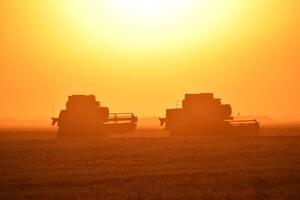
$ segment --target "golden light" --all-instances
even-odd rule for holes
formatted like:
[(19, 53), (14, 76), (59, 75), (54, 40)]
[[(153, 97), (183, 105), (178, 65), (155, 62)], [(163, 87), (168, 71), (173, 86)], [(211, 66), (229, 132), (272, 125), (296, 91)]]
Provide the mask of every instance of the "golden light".
[(68, 0), (65, 7), (69, 9), (69, 16), (77, 27), (79, 34), (84, 35), (91, 44), (107, 45), (111, 48), (116, 48), (123, 49), (127, 51), (139, 51), (177, 47), (188, 42), (198, 40), (205, 40), (223, 29), (234, 19), (237, 9), (240, 9), (240, 0), (101, 0)]

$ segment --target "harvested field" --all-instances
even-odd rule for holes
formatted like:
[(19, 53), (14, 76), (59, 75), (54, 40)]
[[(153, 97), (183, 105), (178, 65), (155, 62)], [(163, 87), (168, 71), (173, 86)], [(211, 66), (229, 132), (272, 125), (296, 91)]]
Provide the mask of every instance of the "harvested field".
[[(21, 133), (6, 133), (0, 134), (0, 199), (138, 199), (298, 199), (300, 195), (300, 137), (296, 136), (250, 137), (201, 137), (171, 138), (161, 131), (152, 132), (158, 137), (116, 137), (101, 139), (79, 139), (57, 140), (54, 132), (41, 132), (31, 133), (32, 138)], [(151, 131), (145, 131), (145, 136), (151, 135)], [(143, 130), (135, 134), (143, 134)]]

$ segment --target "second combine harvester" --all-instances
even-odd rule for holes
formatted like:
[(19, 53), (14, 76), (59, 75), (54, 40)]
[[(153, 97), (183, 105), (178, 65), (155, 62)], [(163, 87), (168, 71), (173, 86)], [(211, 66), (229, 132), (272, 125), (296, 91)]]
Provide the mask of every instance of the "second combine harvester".
[(258, 122), (255, 120), (234, 120), (232, 116), (232, 107), (228, 104), (222, 104), (220, 98), (214, 98), (214, 93), (201, 93), (199, 94), (186, 94), (185, 98), (182, 102), (182, 108), (167, 109), (165, 118), (160, 118), (161, 126), (165, 125), (165, 129), (169, 131), (172, 136), (187, 136), (210, 135), (214, 134), (223, 135), (258, 135), (260, 127)]

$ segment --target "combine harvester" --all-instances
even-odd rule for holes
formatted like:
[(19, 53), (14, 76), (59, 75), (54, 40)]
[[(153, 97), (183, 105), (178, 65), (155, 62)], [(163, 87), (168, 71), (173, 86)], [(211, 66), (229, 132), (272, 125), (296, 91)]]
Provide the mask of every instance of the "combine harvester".
[(101, 107), (99, 102), (96, 99), (94, 95), (72, 95), (74, 96), (69, 96), (68, 101), (66, 104), (66, 109), (61, 111), (58, 118), (52, 118), (52, 124), (53, 126), (57, 124), (59, 128), (58, 131), (58, 138), (79, 137), (100, 137), (109, 136), (110, 133), (125, 133), (132, 132), (136, 129), (137, 117), (132, 113), (109, 113), (109, 107)]
[(168, 109), (166, 111), (166, 118), (160, 118), (161, 126), (165, 126), (165, 129), (169, 131), (171, 136), (190, 136), (213, 135), (258, 135), (260, 127), (258, 120), (234, 120), (232, 116), (232, 107), (228, 104), (222, 104), (220, 98), (214, 98), (214, 93), (201, 93), (199, 94), (186, 94), (185, 98), (182, 102), (182, 108)]

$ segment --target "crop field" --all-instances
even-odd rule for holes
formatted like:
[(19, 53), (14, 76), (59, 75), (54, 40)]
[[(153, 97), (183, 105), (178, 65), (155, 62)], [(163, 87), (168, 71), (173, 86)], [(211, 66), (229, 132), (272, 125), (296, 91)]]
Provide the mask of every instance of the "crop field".
[(193, 137), (171, 138), (164, 131), (140, 130), (131, 136), (91, 139), (71, 139), (61, 140), (55, 139), (55, 132), (51, 131), (21, 132), (17, 131), (0, 133), (0, 199), (227, 199), (300, 199), (300, 136), (281, 136), (235, 137)]

